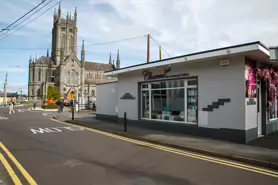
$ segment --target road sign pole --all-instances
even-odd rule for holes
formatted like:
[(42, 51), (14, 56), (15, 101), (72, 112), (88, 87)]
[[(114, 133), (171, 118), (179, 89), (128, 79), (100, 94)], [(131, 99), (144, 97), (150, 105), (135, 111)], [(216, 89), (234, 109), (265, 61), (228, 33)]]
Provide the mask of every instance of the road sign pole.
[(71, 108), (72, 115), (72, 120), (74, 120), (74, 101), (72, 99), (72, 107), (71, 105), (72, 109)]
[(72, 115), (72, 120), (74, 120), (74, 93), (73, 92), (70, 94), (70, 98), (72, 106), (71, 105), (72, 109), (71, 108)]

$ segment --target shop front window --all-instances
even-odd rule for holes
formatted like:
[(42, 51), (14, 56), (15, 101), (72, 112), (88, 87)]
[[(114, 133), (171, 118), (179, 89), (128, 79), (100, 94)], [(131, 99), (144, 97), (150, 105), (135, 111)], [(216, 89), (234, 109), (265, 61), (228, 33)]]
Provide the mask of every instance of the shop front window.
[(172, 80), (170, 81), (154, 82), (146, 83), (141, 85), (141, 96), (142, 94), (141, 102), (142, 118), (146, 119), (159, 120), (164, 120), (178, 122), (184, 122), (197, 123), (197, 80)]
[(272, 105), (272, 110), (270, 112), (270, 119), (277, 119), (278, 117), (278, 102), (277, 98), (278, 86), (276, 89), (276, 97), (275, 95), (276, 99), (273, 106)]
[(142, 93), (142, 118), (149, 118), (150, 114), (149, 107), (149, 90), (143, 90)]

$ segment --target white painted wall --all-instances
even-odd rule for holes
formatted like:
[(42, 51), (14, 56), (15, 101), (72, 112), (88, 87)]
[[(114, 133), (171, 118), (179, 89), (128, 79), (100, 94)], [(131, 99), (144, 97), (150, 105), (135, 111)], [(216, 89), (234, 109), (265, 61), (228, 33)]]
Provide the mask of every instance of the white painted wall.
[(258, 123), (258, 119), (257, 106), (257, 100), (255, 97), (254, 100), (256, 103), (255, 105), (247, 105), (247, 103), (249, 100), (249, 98), (245, 98), (245, 126), (246, 126), (245, 128), (246, 130), (254, 128), (256, 128)]
[[(245, 130), (245, 88), (244, 77), (245, 61), (244, 56), (235, 56), (231, 58), (226, 58), (230, 60), (230, 65), (224, 67), (220, 66), (220, 60), (214, 60), (188, 64), (172, 65), (172, 71), (168, 74), (188, 73), (192, 76), (198, 76), (199, 100), (198, 105), (200, 110), (220, 98), (230, 98), (231, 102), (225, 104), (218, 109), (216, 109), (212, 112), (208, 112), (203, 114), (199, 114), (199, 120), (204, 123), (199, 125), (211, 128), (221, 128), (240, 129)], [(121, 74), (118, 78), (118, 93), (119, 113), (119, 117), (123, 117), (125, 111), (129, 119), (138, 120), (138, 82), (143, 80), (142, 70), (136, 72)], [(121, 100), (120, 97), (126, 93), (130, 93), (135, 96), (135, 100)], [(160, 70), (158, 68), (154, 69), (150, 69), (150, 71)], [(160, 68), (164, 69), (165, 67)]]
[[(140, 72), (136, 72), (135, 74), (134, 71), (131, 75), (131, 73), (123, 75), (120, 75), (118, 78), (118, 98), (117, 98), (119, 105), (119, 110), (118, 117), (123, 118), (124, 116), (124, 112), (128, 113), (127, 114), (127, 118), (133, 120), (138, 120), (138, 82), (143, 80), (143, 78)], [(135, 97), (135, 99), (133, 100), (124, 100), (120, 98), (126, 93), (129, 93)]]
[(97, 114), (110, 115), (117, 115), (117, 111), (118, 101), (117, 97), (118, 97), (117, 91), (118, 89), (117, 82), (113, 83), (110, 83), (98, 85), (96, 85), (96, 90), (98, 93), (98, 95), (96, 101), (96, 105), (97, 107), (96, 112)]

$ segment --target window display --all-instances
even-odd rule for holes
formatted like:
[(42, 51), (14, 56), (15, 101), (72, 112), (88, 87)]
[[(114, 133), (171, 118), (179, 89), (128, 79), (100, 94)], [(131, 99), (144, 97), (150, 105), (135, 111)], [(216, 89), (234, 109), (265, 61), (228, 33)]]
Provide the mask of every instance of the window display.
[(173, 80), (154, 82), (145, 83), (141, 85), (141, 114), (142, 118), (146, 119), (159, 120), (164, 120), (178, 122), (184, 122), (197, 123), (197, 100), (198, 96), (197, 91), (197, 79), (183, 80)]
[(196, 123), (197, 121), (197, 88), (188, 88), (187, 91), (187, 120), (188, 122), (192, 122)]

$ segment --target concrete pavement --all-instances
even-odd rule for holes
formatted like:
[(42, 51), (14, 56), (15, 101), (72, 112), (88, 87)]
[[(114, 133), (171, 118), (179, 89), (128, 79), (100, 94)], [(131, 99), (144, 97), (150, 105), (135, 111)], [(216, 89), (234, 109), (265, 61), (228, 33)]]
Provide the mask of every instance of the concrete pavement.
[[(9, 115), (1, 109), (0, 114), (5, 116), (9, 119), (0, 120), (1, 126), (1, 141), (16, 159), (39, 185), (59, 185), (63, 184), (72, 185), (90, 185), (94, 184), (99, 185), (133, 185), (137, 184), (152, 185), (173, 185), (177, 184), (196, 185), (205, 185), (209, 184), (220, 185), (235, 185), (233, 184), (256, 185), (262, 184), (275, 185), (278, 183), (278, 173), (276, 172), (244, 165), (209, 157), (171, 149), (134, 140), (96, 131), (52, 121), (41, 113), (31, 112), (27, 111)], [(20, 174), (17, 166), (13, 165), (19, 178), (26, 183), (26, 178)], [(9, 163), (14, 163), (10, 159)]]

